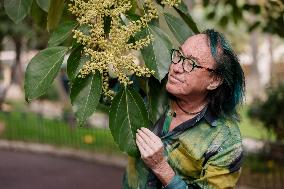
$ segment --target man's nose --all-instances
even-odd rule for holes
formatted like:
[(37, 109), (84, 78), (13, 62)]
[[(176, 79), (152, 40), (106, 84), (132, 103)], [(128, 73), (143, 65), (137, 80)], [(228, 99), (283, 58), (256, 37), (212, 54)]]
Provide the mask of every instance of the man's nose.
[(183, 68), (181, 63), (177, 63), (177, 64), (172, 63), (172, 68), (174, 72), (179, 73), (183, 73)]

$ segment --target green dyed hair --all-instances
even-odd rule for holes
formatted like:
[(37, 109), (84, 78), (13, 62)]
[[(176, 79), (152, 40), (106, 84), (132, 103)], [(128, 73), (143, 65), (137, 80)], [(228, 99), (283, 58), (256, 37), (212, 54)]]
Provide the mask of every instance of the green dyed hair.
[(208, 93), (208, 98), (210, 99), (209, 106), (212, 112), (217, 116), (224, 116), (226, 117), (237, 116), (237, 106), (243, 102), (244, 95), (245, 89), (245, 77), (238, 58), (236, 54), (231, 47), (228, 42), (222, 34), (212, 29), (208, 29), (201, 33), (206, 34), (208, 39), (212, 55), (216, 63), (215, 74), (223, 80), (222, 84), (214, 90)]

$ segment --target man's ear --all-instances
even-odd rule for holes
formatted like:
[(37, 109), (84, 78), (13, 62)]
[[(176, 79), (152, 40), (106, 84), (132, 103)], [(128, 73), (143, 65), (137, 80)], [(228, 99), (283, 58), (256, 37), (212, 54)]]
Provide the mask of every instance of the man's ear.
[(213, 90), (217, 88), (223, 83), (223, 79), (218, 76), (213, 76), (208, 86), (207, 85), (207, 90)]

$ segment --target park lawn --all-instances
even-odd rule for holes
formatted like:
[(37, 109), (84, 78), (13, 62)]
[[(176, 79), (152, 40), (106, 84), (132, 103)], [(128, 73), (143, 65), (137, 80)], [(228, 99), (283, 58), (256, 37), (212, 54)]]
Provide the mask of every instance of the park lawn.
[(0, 134), (0, 138), (11, 140), (15, 140), (48, 144), (59, 146), (70, 147), (74, 148), (90, 150), (94, 151), (112, 153), (119, 153), (118, 148), (114, 142), (111, 134), (109, 130), (110, 129), (98, 128), (76, 127), (72, 127), (63, 121), (59, 120), (52, 120), (41, 117), (32, 113), (9, 112), (0, 112), (0, 120), (5, 122), (5, 128), (4, 133)]
[[(62, 120), (53, 120), (47, 119), (33, 113), (13, 112), (0, 112), (0, 120), (4, 122), (6, 126), (4, 132), (0, 134), (0, 138), (11, 140), (15, 140), (48, 144), (59, 146), (102, 152), (113, 153), (121, 153), (114, 142), (109, 129), (99, 128), (75, 127), (70, 126)], [(248, 115), (248, 107), (243, 107), (240, 112), (241, 119), (240, 124), (240, 130), (243, 137), (253, 138), (254, 139), (275, 141), (275, 135), (267, 130), (262, 123), (256, 120), (252, 120)]]

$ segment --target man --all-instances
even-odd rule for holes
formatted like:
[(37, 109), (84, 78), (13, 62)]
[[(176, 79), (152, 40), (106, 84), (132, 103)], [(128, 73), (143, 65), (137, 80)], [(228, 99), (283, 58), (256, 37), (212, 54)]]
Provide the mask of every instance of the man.
[(242, 157), (242, 148), (240, 131), (239, 130), (236, 109), (238, 105), (242, 100), (244, 93), (244, 75), (237, 57), (223, 36), (219, 33), (213, 30), (207, 30), (201, 34), (195, 35), (187, 39), (179, 49), (172, 52), (172, 63), (169, 70), (168, 79), (166, 88), (172, 97), (166, 112), (155, 125), (153, 131), (143, 128), (138, 130), (136, 136), (136, 142), (141, 154), (141, 160), (135, 160), (130, 157), (124, 181), (124, 188), (142, 188), (149, 189), (160, 188), (175, 189), (198, 188), (234, 188), (239, 176)]

